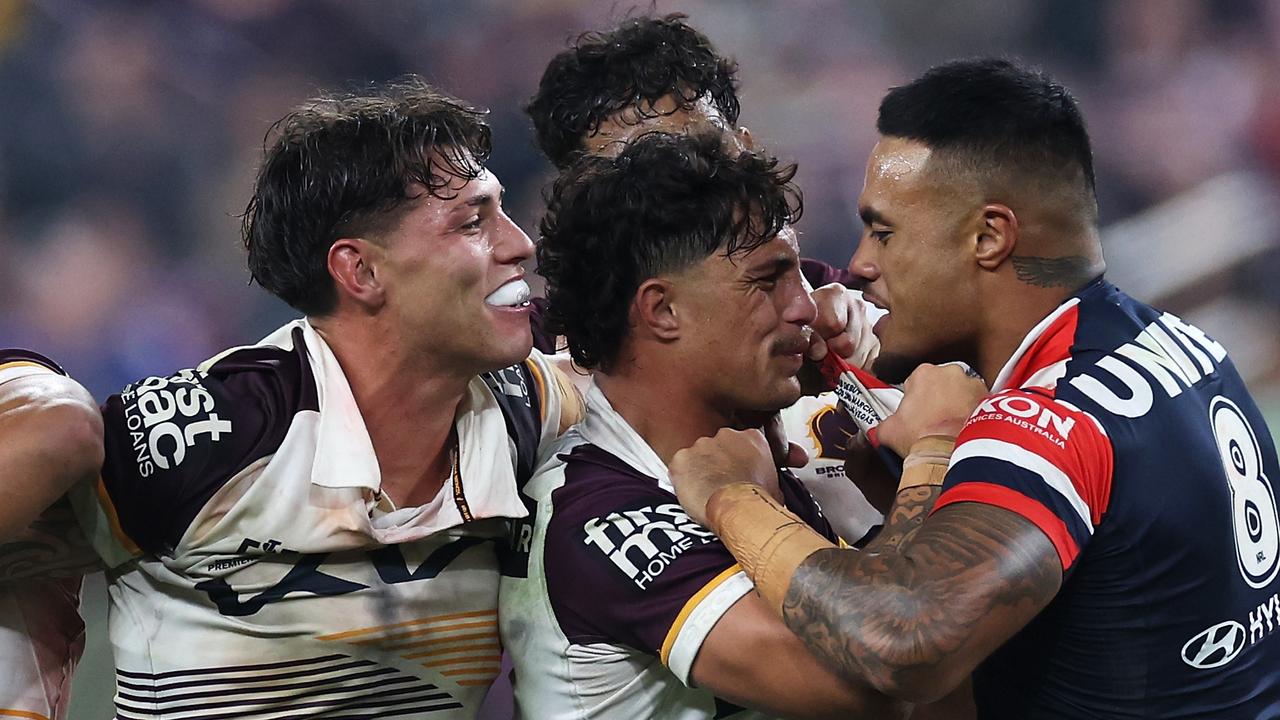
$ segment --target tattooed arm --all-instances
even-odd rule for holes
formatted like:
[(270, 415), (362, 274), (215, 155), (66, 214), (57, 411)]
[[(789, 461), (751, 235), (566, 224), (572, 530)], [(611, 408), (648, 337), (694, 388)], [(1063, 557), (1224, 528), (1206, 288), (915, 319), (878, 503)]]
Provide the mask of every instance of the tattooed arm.
[(862, 552), (820, 550), (807, 557), (793, 577), (783, 606), (786, 624), (844, 676), (868, 682), (886, 694), (920, 702), (938, 699), (963, 681), (979, 663), (1026, 624), (1057, 594), (1063, 576), (1055, 548), (1035, 525), (1007, 510), (976, 503), (960, 503), (941, 509), (901, 545)]

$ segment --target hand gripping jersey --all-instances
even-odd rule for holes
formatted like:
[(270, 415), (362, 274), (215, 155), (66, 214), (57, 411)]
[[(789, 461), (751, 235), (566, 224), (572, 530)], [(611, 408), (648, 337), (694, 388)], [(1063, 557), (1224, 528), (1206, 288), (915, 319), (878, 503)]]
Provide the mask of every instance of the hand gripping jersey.
[(510, 520), (526, 514), (517, 489), (557, 431), (562, 404), (552, 370), (538, 353), (520, 365), (473, 379), (456, 419), (460, 470), (433, 501), (421, 507), (396, 509), (380, 491), (379, 468), (364, 423), (335, 357), (307, 321), (288, 324), (255, 346), (229, 350), (192, 370), (131, 384), (105, 404), (107, 461), (100, 484), (80, 498), (83, 522), (108, 562), (120, 566), (110, 574), (110, 635), (117, 667), (117, 718), (471, 718), (498, 671), (501, 651), (497, 634), (498, 545), (508, 542)]
[[(525, 489), (534, 514), (527, 577), (503, 577), (499, 616), (504, 642), (515, 664), (516, 703), (521, 717), (537, 720), (594, 718), (679, 720), (757, 717), (690, 685), (690, 669), (703, 642), (720, 617), (754, 586), (716, 536), (690, 519), (677, 502), (664, 464), (594, 385), (587, 394), (586, 418), (561, 439), (555, 460), (538, 471)], [(835, 537), (810, 496), (792, 476), (780, 475), (788, 507), (830, 539)]]
[(1280, 718), (1280, 632), (1280, 525), (1277, 521), (1276, 485), (1280, 470), (1271, 434), (1222, 346), (1180, 319), (1137, 302), (1099, 279), (1059, 307), (1028, 334), (960, 435), (935, 512), (955, 502), (982, 502), (1011, 510), (1037, 525), (1055, 546), (1065, 574), (1061, 591), (1045, 610), (979, 668), (974, 679), (979, 715), (984, 718), (1203, 718), (1253, 720)]
[[(80, 577), (35, 580), (26, 579), (8, 584), (0, 583), (0, 670), (0, 718), (24, 718), (28, 720), (58, 720), (66, 717), (72, 674), (82, 652), (84, 643), (84, 623), (79, 613)], [(66, 375), (56, 363), (35, 353), (22, 350), (0, 349), (0, 384), (28, 376), (47, 374)], [(10, 552), (23, 554), (19, 538)]]

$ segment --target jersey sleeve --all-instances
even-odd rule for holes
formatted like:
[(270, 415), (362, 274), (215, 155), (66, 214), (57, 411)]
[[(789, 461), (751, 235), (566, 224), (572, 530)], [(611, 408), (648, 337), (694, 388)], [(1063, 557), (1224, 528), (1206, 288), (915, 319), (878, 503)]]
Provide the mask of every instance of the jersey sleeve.
[(1110, 498), (1113, 458), (1111, 443), (1095, 419), (1071, 405), (1038, 392), (1011, 389), (983, 400), (958, 437), (940, 497), (932, 512), (959, 502), (978, 502), (1003, 508), (1022, 516), (1042, 530), (1055, 547), (1064, 571), (1069, 570), (1091, 537), (1106, 510)]
[[(113, 567), (141, 554), (166, 554), (175, 548), (208, 499), (249, 465), (276, 452), (297, 411), (317, 409), (314, 387), (300, 353), (266, 348), (244, 350), (204, 370), (184, 370), (167, 377), (150, 377), (129, 385), (104, 403), (105, 461), (99, 482), (72, 497), (83, 529), (104, 560)], [(294, 376), (301, 371), (309, 375), (305, 379)]]
[(733, 604), (754, 587), (723, 544), (684, 512), (673, 495), (658, 488), (656, 480), (573, 461), (571, 456), (564, 471), (567, 482), (552, 495), (554, 513), (546, 529), (545, 548), (547, 589), (552, 607), (567, 639), (574, 644), (604, 643), (625, 645), (658, 657), (687, 686), (695, 656), (714, 625)]
[(39, 354), (27, 350), (15, 349), (0, 349), (0, 383), (31, 375), (52, 373), (65, 376), (66, 372), (55, 362)]

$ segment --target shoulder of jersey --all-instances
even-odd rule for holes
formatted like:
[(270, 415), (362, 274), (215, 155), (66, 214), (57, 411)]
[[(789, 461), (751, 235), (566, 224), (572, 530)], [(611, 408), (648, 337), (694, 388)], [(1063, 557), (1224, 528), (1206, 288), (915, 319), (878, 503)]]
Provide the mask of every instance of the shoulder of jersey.
[(0, 349), (0, 370), (27, 365), (33, 365), (42, 367), (62, 375), (67, 375), (66, 371), (54, 361), (38, 353), (28, 350), (16, 348)]
[(130, 384), (103, 405), (106, 434), (106, 458), (102, 481), (124, 532), (144, 551), (163, 551), (173, 546), (210, 496), (251, 464), (277, 452), (299, 413), (318, 410), (318, 390), (300, 328), (291, 331), (278, 333), (259, 345), (229, 349), (194, 368), (163, 377), (155, 376)]

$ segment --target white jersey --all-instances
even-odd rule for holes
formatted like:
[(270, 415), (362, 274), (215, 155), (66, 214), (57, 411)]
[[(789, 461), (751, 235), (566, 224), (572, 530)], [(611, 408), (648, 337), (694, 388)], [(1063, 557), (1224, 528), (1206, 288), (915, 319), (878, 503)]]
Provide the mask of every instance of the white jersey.
[(852, 545), (863, 539), (871, 529), (881, 524), (884, 518), (867, 500), (845, 473), (845, 461), (849, 442), (860, 432), (859, 425), (840, 408), (835, 393), (825, 393), (814, 397), (806, 396), (780, 413), (784, 430), (789, 441), (803, 447), (810, 459), (806, 466), (792, 470), (821, 506), (826, 517), (840, 538)]
[[(699, 650), (716, 622), (754, 586), (722, 543), (710, 532), (693, 521), (678, 504), (664, 464), (594, 385), (587, 392), (587, 416), (555, 446), (556, 459), (538, 471), (524, 489), (534, 510), (527, 578), (503, 576), (499, 617), (504, 641), (514, 662), (516, 701), (520, 716), (531, 720), (612, 719), (709, 720), (713, 718), (759, 718), (760, 714), (738, 708), (691, 684), (690, 673)], [(830, 539), (835, 537), (811, 497), (793, 476), (780, 472), (780, 482), (788, 507)]]
[(528, 476), (560, 427), (561, 390), (544, 358), (536, 353), (523, 364), (473, 379), (455, 421), (459, 447), (458, 471), (428, 505), (396, 509), (381, 492), (379, 468), (368, 433), (335, 356), (306, 320), (287, 324), (256, 346), (232, 349), (189, 371), (131, 384), (106, 403), (107, 459), (102, 481), (77, 496), (84, 525), (105, 559), (119, 567), (109, 575), (110, 633), (117, 669), (117, 718), (317, 718), (362, 717), (472, 718), (500, 668), (497, 611), (499, 547), (508, 543), (512, 519), (526, 515), (516, 479)]
[[(17, 580), (7, 583), (0, 581), (0, 671), (0, 718), (24, 718), (28, 720), (59, 720), (66, 717), (72, 674), (83, 650), (84, 624), (79, 612), (80, 577)], [(20, 536), (5, 547), (2, 560), (7, 572), (27, 563), (38, 566), (48, 561), (50, 553), (62, 554), (58, 536), (41, 533), (35, 538)], [(16, 350), (0, 350), (0, 384), (32, 375), (64, 374), (56, 364), (34, 353)], [(50, 520), (50, 512), (41, 520)]]

